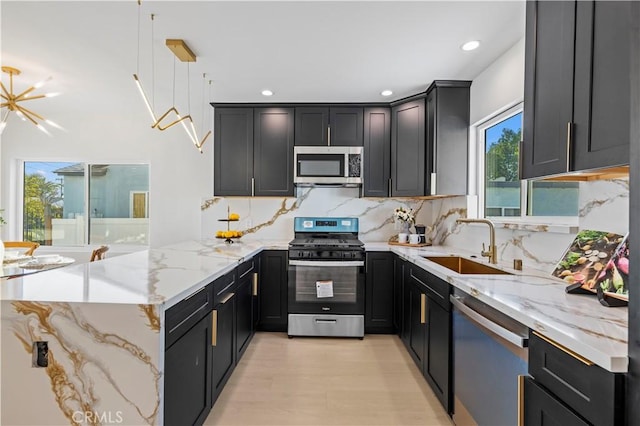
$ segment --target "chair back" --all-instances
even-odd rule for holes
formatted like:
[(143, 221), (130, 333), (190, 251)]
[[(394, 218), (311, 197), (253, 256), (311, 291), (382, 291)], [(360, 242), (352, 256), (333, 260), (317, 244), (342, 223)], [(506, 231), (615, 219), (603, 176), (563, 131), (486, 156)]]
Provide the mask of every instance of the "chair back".
[(106, 252), (110, 249), (109, 248), (108, 246), (103, 245), (99, 247), (92, 251), (92, 256), (91, 254), (90, 262), (92, 262), (98, 260), (103, 260)]
[(22, 248), (26, 249), (24, 253), (26, 255), (31, 256), (40, 245), (40, 244), (36, 242), (22, 241), (3, 241), (5, 249), (12, 248)]

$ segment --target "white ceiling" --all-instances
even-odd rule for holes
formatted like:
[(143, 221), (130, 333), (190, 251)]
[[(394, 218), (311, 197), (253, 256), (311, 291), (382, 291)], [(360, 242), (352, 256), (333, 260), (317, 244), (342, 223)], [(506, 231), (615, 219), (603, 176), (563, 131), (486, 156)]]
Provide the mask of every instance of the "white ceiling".
[[(183, 38), (197, 55), (197, 62), (190, 65), (191, 106), (187, 106), (187, 65), (176, 62), (175, 102), (182, 111), (192, 108), (195, 118), (207, 100), (221, 102), (372, 102), (390, 100), (379, 95), (382, 89), (392, 89), (397, 99), (422, 91), (435, 79), (472, 79), (524, 35), (524, 1), (363, 2), (309, 1), (296, 2), (144, 1), (139, 7), (136, 0), (114, 1), (31, 2), (2, 0), (0, 4), (1, 34), (1, 63), (23, 69), (15, 84), (21, 88), (52, 75), (47, 90), (59, 92), (80, 109), (90, 96), (96, 113), (103, 104), (106, 112), (119, 102), (140, 102), (131, 75), (138, 70), (147, 93), (154, 96), (157, 111), (173, 102), (173, 55), (164, 44), (165, 38)], [(464, 53), (458, 46), (471, 39), (482, 40), (480, 49)], [(203, 72), (213, 81), (211, 89), (203, 88)], [(267, 87), (276, 93), (270, 98), (264, 98), (259, 92)], [(151, 46), (151, 13), (155, 13), (153, 50)], [(46, 111), (54, 100), (45, 100), (37, 109)], [(137, 53), (139, 12), (141, 51)]]

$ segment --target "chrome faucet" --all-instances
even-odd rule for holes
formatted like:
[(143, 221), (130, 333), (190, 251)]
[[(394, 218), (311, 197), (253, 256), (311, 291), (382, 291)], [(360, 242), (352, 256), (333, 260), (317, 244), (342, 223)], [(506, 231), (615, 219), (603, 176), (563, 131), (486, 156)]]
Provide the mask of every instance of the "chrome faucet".
[(490, 233), (490, 237), (489, 250), (485, 250), (484, 242), (482, 247), (481, 256), (489, 258), (490, 263), (497, 264), (497, 249), (495, 243), (495, 228), (494, 223), (487, 219), (461, 218), (456, 220), (457, 223), (486, 223), (489, 227)]

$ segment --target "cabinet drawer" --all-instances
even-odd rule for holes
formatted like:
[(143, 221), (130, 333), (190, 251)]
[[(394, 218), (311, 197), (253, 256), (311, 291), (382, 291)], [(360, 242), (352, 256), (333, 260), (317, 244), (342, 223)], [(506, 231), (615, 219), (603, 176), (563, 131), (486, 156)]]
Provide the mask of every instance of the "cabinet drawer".
[(217, 305), (225, 298), (228, 293), (235, 291), (236, 283), (236, 269), (215, 280), (212, 285), (213, 301), (213, 306)]
[(545, 387), (563, 402), (582, 415), (586, 420), (595, 425), (622, 425), (624, 420), (624, 374), (609, 372), (585, 359), (581, 358), (549, 339), (535, 332), (531, 332), (529, 343), (529, 373), (539, 383)]
[(412, 265), (411, 264), (409, 274), (410, 274), (410, 278), (416, 281), (423, 286), (426, 293), (430, 297), (437, 303), (448, 311), (450, 310), (450, 303), (449, 299), (450, 289), (450, 285), (445, 281), (416, 266)]
[(250, 273), (254, 272), (258, 272), (257, 269), (256, 258), (252, 258), (252, 259), (246, 261), (239, 265), (237, 269), (238, 272), (237, 275), (238, 280), (242, 279), (245, 276)]
[(200, 320), (206, 316), (212, 309), (213, 305), (211, 299), (211, 283), (207, 286), (204, 286), (174, 306), (167, 310), (165, 317), (165, 348), (167, 348)]
[(547, 390), (529, 377), (525, 377), (524, 382), (524, 425), (529, 426), (543, 426), (548, 424), (565, 425), (588, 426), (589, 424), (577, 414), (559, 400)]

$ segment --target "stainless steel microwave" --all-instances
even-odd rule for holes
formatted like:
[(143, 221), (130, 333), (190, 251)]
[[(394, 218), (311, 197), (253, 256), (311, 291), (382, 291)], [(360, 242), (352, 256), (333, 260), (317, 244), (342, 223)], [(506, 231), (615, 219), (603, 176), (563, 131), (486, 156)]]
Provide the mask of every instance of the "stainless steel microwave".
[(355, 186), (363, 185), (363, 147), (333, 146), (295, 146), (294, 151), (294, 183), (299, 186), (328, 185)]

